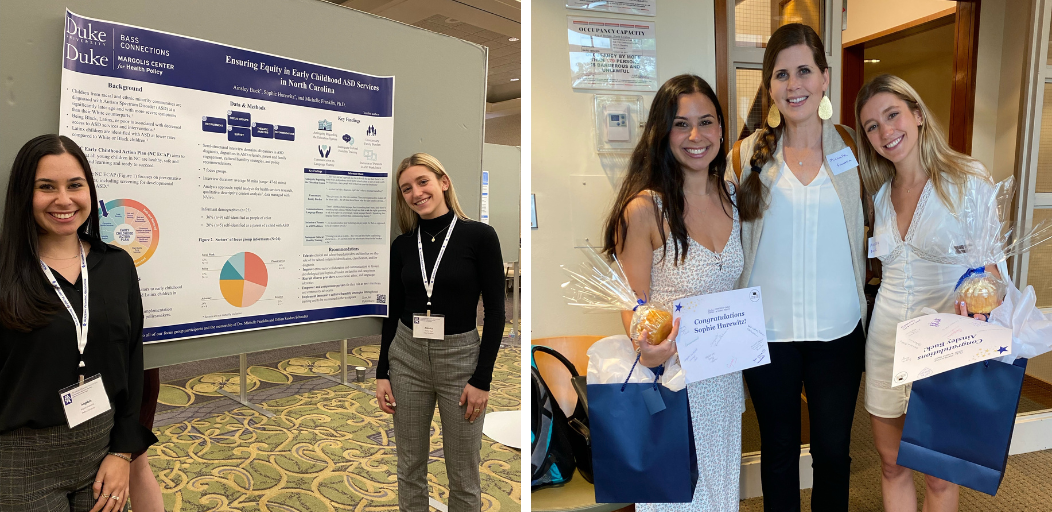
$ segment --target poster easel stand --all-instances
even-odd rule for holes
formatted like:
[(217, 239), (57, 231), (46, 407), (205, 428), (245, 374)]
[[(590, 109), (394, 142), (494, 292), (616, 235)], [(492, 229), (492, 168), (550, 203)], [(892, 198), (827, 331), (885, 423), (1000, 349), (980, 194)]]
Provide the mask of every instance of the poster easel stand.
[[(275, 417), (273, 413), (249, 401), (247, 395), (247, 367), (247, 353), (242, 353), (238, 355), (240, 360), (239, 377), (239, 395), (235, 395), (221, 388), (216, 390), (217, 393), (241, 404), (269, 418)], [(341, 373), (340, 379), (331, 375), (314, 372), (313, 374), (339, 384), (354, 388), (367, 393), (371, 393), (371, 391), (352, 383), (348, 379), (347, 357), (348, 339), (342, 339), (340, 355)], [(518, 283), (517, 264), (516, 264), (516, 287)], [(519, 299), (516, 294), (516, 303)]]
[(238, 397), (233, 394), (226, 391), (221, 387), (215, 391), (220, 394), (239, 403), (269, 418), (275, 417), (274, 413), (248, 401), (247, 396), (247, 353), (242, 353), (238, 355), (240, 360), (239, 377), (239, 387), (240, 393)]
[[(521, 327), (519, 323), (520, 299), (520, 261), (513, 262), (513, 312), (512, 327), (509, 333), (509, 338), (516, 338), (520, 336)], [(520, 250), (520, 258), (521, 256), (521, 248)]]

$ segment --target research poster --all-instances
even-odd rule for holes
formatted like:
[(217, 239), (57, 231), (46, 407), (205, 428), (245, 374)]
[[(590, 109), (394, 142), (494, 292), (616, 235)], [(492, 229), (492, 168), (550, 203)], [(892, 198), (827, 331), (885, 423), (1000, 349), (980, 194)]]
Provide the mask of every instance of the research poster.
[(64, 31), (60, 131), (83, 147), (91, 164), (98, 195), (102, 239), (128, 250), (136, 263), (145, 312), (144, 341), (148, 343), (265, 328), (365, 316), (387, 315), (390, 185), (392, 164), (394, 78), (373, 76), (163, 32), (80, 16), (67, 10)]
[(658, 87), (656, 71), (656, 32), (654, 23), (620, 19), (568, 17), (569, 60), (571, 69), (571, 84), (574, 89), (590, 89), (645, 91), (656, 91)]

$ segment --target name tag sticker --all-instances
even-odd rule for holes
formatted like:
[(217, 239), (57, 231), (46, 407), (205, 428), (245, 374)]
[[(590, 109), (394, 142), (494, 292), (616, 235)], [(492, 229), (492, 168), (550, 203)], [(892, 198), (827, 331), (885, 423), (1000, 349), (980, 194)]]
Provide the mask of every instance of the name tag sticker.
[(110, 410), (110, 405), (101, 376), (97, 375), (85, 380), (83, 384), (70, 386), (59, 392), (69, 427), (72, 428)]
[(435, 315), (429, 316), (421, 314), (417, 314), (413, 316), (413, 338), (432, 339), (439, 340), (444, 339), (444, 316), (440, 315)]
[(870, 237), (868, 240), (868, 258), (876, 258), (889, 254), (891, 249), (889, 241), (886, 234), (882, 234), (875, 237)]
[(827, 156), (833, 174), (838, 175), (847, 170), (858, 167), (858, 163), (853, 154), (850, 148), (846, 148)]

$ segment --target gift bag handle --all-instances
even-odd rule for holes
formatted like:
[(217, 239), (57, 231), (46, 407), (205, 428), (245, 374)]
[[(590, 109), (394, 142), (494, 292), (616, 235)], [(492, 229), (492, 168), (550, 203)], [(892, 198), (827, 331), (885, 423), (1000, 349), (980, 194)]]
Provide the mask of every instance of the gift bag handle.
[[(627, 386), (628, 381), (634, 371), (634, 369), (639, 362), (641, 354), (637, 353), (637, 356), (621, 388), (621, 392), (624, 392)], [(651, 369), (655, 373), (655, 378), (653, 382), (654, 388), (657, 389), (657, 382), (660, 377), (664, 371), (664, 366), (663, 364)]]

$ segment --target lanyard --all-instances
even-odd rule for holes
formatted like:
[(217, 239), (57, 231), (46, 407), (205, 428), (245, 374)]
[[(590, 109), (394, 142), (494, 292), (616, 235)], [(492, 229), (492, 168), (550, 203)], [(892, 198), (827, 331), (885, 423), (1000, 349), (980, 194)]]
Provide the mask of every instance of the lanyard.
[[(420, 227), (418, 226), (417, 240), (421, 272), (428, 299), (427, 306), (431, 305), (430, 301), (438, 268), (457, 220), (457, 215), (454, 214), (433, 268), (430, 281), (427, 276), (420, 232)], [(428, 310), (428, 316), (430, 316), (430, 307)]]
[[(75, 325), (79, 352), (80, 353), (79, 368), (84, 368), (83, 354), (87, 343), (89, 315), (89, 287), (87, 267), (83, 247), (78, 241), (80, 248), (82, 291), (82, 315), (79, 320), (73, 308), (50, 269), (42, 259), (40, 263), (42, 268), (63, 304), (72, 317)], [(83, 370), (81, 370), (80, 380), (82, 384), (84, 379)]]

